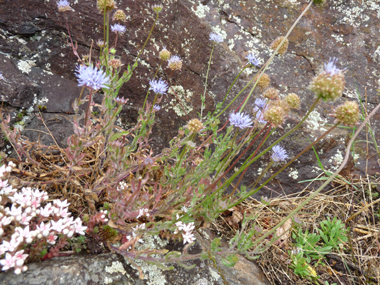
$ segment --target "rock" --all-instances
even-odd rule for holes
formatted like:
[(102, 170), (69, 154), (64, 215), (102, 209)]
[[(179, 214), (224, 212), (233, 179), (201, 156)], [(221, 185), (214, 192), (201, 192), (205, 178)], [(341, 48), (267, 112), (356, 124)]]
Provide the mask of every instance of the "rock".
[[(285, 34), (308, 3), (297, 0), (279, 0), (254, 2), (178, 0), (165, 2), (163, 11), (153, 31), (152, 38), (139, 61), (139, 66), (131, 80), (120, 91), (120, 95), (129, 99), (129, 105), (125, 106), (121, 116), (123, 125), (132, 125), (136, 122), (137, 112), (145, 97), (149, 80), (159, 64), (158, 51), (164, 46), (184, 59), (182, 72), (172, 74), (165, 68), (158, 75), (169, 81), (179, 95), (180, 102), (171, 93), (163, 99), (152, 138), (153, 149), (156, 153), (168, 145), (168, 141), (177, 134), (178, 128), (183, 126), (200, 111), (200, 97), (202, 93), (212, 44), (209, 40), (209, 33), (214, 30), (223, 36), (224, 42), (215, 46), (208, 83), (205, 113), (214, 110), (216, 103), (222, 101), (231, 83), (246, 62), (245, 57), (249, 52), (256, 54), (264, 64), (272, 52), (269, 47), (274, 39)], [(290, 35), (288, 52), (283, 56), (276, 56), (266, 72), (271, 76), (271, 86), (279, 89), (282, 95), (295, 91), (301, 98), (301, 109), (290, 114), (282, 129), (278, 129), (268, 143), (289, 130), (306, 112), (314, 100), (314, 96), (307, 88), (311, 79), (330, 57), (339, 56), (338, 68), (346, 68), (346, 87), (343, 97), (335, 103), (321, 103), (299, 130), (281, 144), (292, 157), (326, 130), (333, 121), (329, 114), (333, 113), (334, 107), (346, 100), (359, 100), (357, 91), (370, 112), (380, 101), (377, 92), (379, 76), (377, 65), (380, 58), (378, 43), (380, 22), (378, 14), (379, 4), (374, 0), (345, 3), (337, 0), (331, 0), (320, 6), (313, 5)], [(102, 38), (101, 26), (102, 16), (97, 10), (94, 2), (81, 0), (70, 3), (75, 11), (66, 14), (58, 13), (55, 1), (46, 2), (40, 1), (6, 0), (2, 5), (0, 27), (3, 31), (0, 38), (0, 68), (6, 80), (0, 83), (0, 90), (3, 100), (13, 107), (15, 112), (32, 105), (36, 113), (35, 99), (47, 98), (47, 112), (58, 113), (70, 112), (73, 99), (79, 94), (76, 87), (75, 68), (77, 59), (68, 43), (68, 34), (66, 28), (66, 15), (73, 40), (78, 44), (78, 55), (91, 54), (96, 61), (99, 48), (90, 41)], [(118, 39), (118, 54), (123, 63), (132, 65), (152, 26), (155, 16), (150, 7), (156, 2), (151, 1), (125, 2), (119, 4), (119, 8), (127, 12), (127, 33)], [(316, 163), (316, 156), (311, 149), (258, 193), (256, 197), (298, 192), (305, 186), (299, 180), (313, 179), (321, 172)], [(339, 128), (315, 147), (325, 168), (332, 171), (340, 165), (351, 130)], [(347, 174), (374, 174), (380, 170), (373, 144), (369, 144), (369, 153), (365, 142), (355, 143), (355, 165), (353, 159), (345, 170)], [(247, 173), (241, 184), (250, 185), (270, 160), (270, 155), (265, 155)], [(226, 100), (231, 100), (258, 70), (249, 68), (239, 79)], [(372, 140), (380, 140), (378, 129), (380, 116), (376, 113), (371, 122), (375, 136)], [(221, 118), (224, 123), (230, 112), (240, 104), (239, 98)], [(255, 90), (247, 106), (251, 106), (255, 98), (260, 97), (260, 90)], [(15, 11), (20, 11), (23, 17), (14, 17)], [(364, 130), (358, 140), (366, 140)], [(65, 140), (58, 143), (64, 146)]]

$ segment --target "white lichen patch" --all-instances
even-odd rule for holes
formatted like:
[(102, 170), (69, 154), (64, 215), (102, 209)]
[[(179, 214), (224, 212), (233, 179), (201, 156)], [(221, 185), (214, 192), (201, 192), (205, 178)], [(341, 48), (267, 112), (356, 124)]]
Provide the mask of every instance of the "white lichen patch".
[(114, 281), (110, 278), (106, 277), (104, 279), (104, 284), (112, 284), (113, 282)]
[(19, 70), (23, 73), (29, 74), (31, 72), (31, 68), (36, 65), (34, 60), (28, 60), (22, 61), (22, 60), (18, 62), (17, 66)]
[(374, 60), (374, 61), (379, 62), (380, 62), (380, 44), (375, 51), (372, 57)]
[(340, 150), (338, 149), (336, 154), (332, 157), (330, 158), (328, 162), (332, 164), (330, 168), (330, 170), (337, 170), (339, 166), (340, 166), (343, 161), (343, 156)]
[(173, 109), (177, 115), (181, 117), (181, 116), (186, 115), (192, 111), (193, 107), (190, 102), (193, 95), (193, 92), (184, 89), (183, 86), (177, 85), (175, 86), (171, 86), (169, 89), (168, 93), (172, 95), (169, 104), (164, 104), (163, 107), (168, 111), (169, 109)]
[(221, 277), (216, 271), (215, 271), (210, 267), (209, 270), (212, 278), (216, 281), (222, 278)]
[(119, 261), (114, 261), (111, 266), (107, 266), (105, 267), (105, 271), (110, 274), (116, 273), (120, 273), (124, 275), (126, 274), (126, 272), (121, 262)]
[(293, 170), (293, 168), (290, 168), (291, 171), (288, 176), (296, 180), (298, 179), (298, 170), (296, 169)]
[(327, 123), (327, 119), (323, 119), (318, 112), (319, 111), (313, 110), (315, 111), (312, 111), (306, 121), (307, 125), (308, 123), (308, 128), (314, 131), (322, 131), (320, 132), (327, 131), (325, 130), (327, 129), (322, 127)]
[(197, 16), (200, 18), (204, 18), (206, 15), (206, 13), (210, 12), (210, 8), (208, 6), (204, 5), (199, 2), (199, 4), (196, 8), (195, 10), (192, 6), (191, 9), (195, 14)]

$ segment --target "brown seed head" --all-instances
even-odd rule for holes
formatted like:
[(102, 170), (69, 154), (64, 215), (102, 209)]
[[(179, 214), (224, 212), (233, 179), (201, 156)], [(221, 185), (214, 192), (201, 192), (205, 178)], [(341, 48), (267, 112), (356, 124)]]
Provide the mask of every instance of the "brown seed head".
[(159, 54), (159, 58), (162, 60), (167, 60), (169, 59), (171, 55), (170, 51), (167, 50), (165, 46), (160, 52)]
[(110, 11), (114, 9), (117, 8), (114, 0), (97, 0), (97, 6), (98, 10), (102, 13), (105, 11), (103, 10)]
[(117, 21), (126, 22), (126, 18), (127, 19), (125, 14), (123, 10), (117, 10), (114, 14), (112, 19), (114, 20), (112, 21)]
[(300, 99), (297, 94), (293, 93), (289, 93), (285, 98), (285, 100), (290, 107), (290, 108), (295, 109), (299, 109), (300, 107)]
[(341, 105), (336, 108), (334, 116), (338, 122), (344, 125), (350, 126), (351, 127), (355, 125), (359, 120), (360, 115), (358, 105), (356, 102), (352, 101), (348, 101)]
[(198, 132), (204, 127), (202, 123), (199, 119), (193, 119), (189, 121), (186, 127), (191, 131), (189, 132)]
[(259, 86), (261, 90), (264, 90), (269, 86), (270, 82), (270, 78), (268, 74), (264, 73), (263, 73), (257, 84), (257, 86)]
[[(288, 48), (289, 43), (288, 39), (285, 39), (284, 43), (281, 46), (278, 51), (279, 54), (284, 55), (286, 52)], [(277, 48), (285, 37), (281, 36), (281, 37), (276, 38), (272, 43), (270, 47), (271, 49), (276, 50)]]
[(264, 91), (263, 96), (271, 100), (275, 100), (279, 98), (279, 91), (277, 89), (273, 88), (268, 88), (268, 89)]
[(333, 75), (324, 71), (315, 77), (314, 77), (309, 87), (309, 89), (315, 93), (317, 97), (321, 98), (325, 101), (334, 101), (341, 97), (344, 89), (345, 83), (345, 78), (343, 72), (339, 72)]
[(276, 127), (279, 126), (284, 123), (284, 118), (285, 114), (284, 110), (280, 107), (276, 106), (271, 106), (273, 107), (269, 107), (264, 113), (264, 120), (270, 123), (274, 126)]
[(290, 109), (290, 107), (287, 102), (281, 99), (279, 100), (277, 100), (271, 101), (271, 106), (281, 107), (283, 109), (284, 113), (284, 114), (288, 114), (288, 113)]
[(119, 59), (113, 58), (114, 59), (110, 59), (108, 62), (109, 66), (110, 66), (115, 69), (121, 67), (122, 65), (121, 61)]

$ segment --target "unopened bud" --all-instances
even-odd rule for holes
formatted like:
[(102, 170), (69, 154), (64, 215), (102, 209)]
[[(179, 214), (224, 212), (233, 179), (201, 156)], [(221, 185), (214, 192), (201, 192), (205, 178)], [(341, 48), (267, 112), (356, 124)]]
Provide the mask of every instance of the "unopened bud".
[(110, 66), (115, 69), (116, 69), (122, 66), (122, 64), (120, 60), (118, 59), (112, 58), (114, 59), (110, 59), (108, 62), (109, 66)]
[(293, 93), (289, 93), (285, 98), (285, 100), (290, 107), (290, 108), (295, 109), (299, 109), (300, 107), (300, 99), (297, 94)]
[(114, 14), (112, 19), (114, 20), (112, 21), (119, 21), (126, 22), (126, 16), (124, 12), (125, 11), (119, 10), (117, 10)]
[(167, 50), (165, 46), (160, 52), (159, 54), (159, 58), (162, 60), (167, 60), (169, 59), (171, 55), (170, 51)]
[(152, 8), (156, 13), (160, 13), (162, 10), (163, 6), (161, 5), (153, 5)]

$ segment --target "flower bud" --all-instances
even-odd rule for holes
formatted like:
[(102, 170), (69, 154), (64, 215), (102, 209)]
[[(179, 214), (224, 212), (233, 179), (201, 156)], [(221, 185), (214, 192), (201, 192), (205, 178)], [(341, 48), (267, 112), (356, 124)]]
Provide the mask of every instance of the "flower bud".
[(199, 119), (193, 119), (189, 121), (186, 127), (191, 131), (189, 132), (193, 132), (196, 133), (200, 131), (204, 127), (202, 123)]
[(264, 117), (265, 121), (266, 121), (277, 127), (277, 126), (281, 125), (284, 121), (284, 111), (281, 107), (275, 106), (271, 106), (273, 107), (269, 107), (264, 113)]
[[(18, 275), (22, 273), (20, 272), (22, 272), (20, 268), (16, 268), (14, 271), (15, 274)], [(19, 260), (16, 262), (17, 263)]]
[(268, 74), (264, 73), (263, 73), (259, 80), (257, 84), (257, 86), (259, 86), (261, 90), (265, 90), (269, 85), (270, 83), (270, 78)]
[(358, 122), (360, 115), (358, 105), (356, 102), (352, 101), (348, 101), (341, 105), (336, 108), (334, 116), (339, 123), (352, 127), (353, 126)]
[(117, 10), (114, 14), (112, 19), (114, 20), (112, 21), (119, 21), (126, 22), (126, 16), (124, 12), (125, 11), (119, 10)]
[(286, 103), (288, 104), (290, 108), (295, 109), (299, 109), (300, 107), (300, 100), (297, 94), (293, 93), (289, 93), (285, 98)]
[(170, 51), (167, 50), (165, 46), (160, 52), (159, 54), (159, 58), (162, 60), (167, 60), (169, 59), (171, 55)]
[[(281, 36), (281, 37), (276, 38), (272, 43), (270, 47), (271, 49), (276, 50), (277, 48), (285, 37)], [(284, 43), (281, 46), (278, 51), (279, 54), (284, 55), (286, 52), (287, 51), (289, 42), (288, 39), (285, 39)]]
[(277, 89), (273, 88), (268, 88), (263, 94), (263, 96), (271, 100), (275, 100), (278, 99), (279, 95), (279, 91)]
[(161, 5), (153, 5), (152, 8), (156, 13), (160, 13), (162, 10), (163, 6)]
[(96, 45), (97, 43), (98, 47), (100, 47), (101, 48), (106, 46), (106, 43), (102, 40), (97, 40)]

